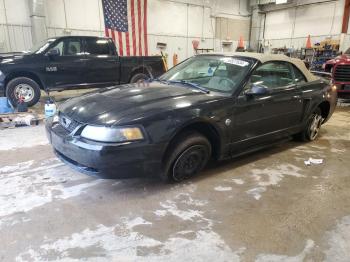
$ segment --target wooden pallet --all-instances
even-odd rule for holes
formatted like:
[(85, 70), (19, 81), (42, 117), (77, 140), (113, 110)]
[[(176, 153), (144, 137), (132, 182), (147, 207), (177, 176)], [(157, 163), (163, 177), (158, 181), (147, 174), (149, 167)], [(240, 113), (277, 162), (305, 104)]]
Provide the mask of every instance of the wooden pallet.
[(44, 116), (38, 114), (34, 112), (23, 112), (19, 113), (0, 114), (0, 129), (11, 128), (19, 127), (22, 126), (26, 126), (31, 125), (29, 126), (37, 125), (44, 120)]

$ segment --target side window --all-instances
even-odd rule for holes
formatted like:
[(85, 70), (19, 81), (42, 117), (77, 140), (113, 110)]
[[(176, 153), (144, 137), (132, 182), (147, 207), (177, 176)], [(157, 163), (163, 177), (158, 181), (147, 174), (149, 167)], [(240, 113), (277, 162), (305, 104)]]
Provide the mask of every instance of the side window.
[(108, 39), (89, 38), (86, 38), (86, 53), (93, 55), (110, 55), (112, 54), (112, 50), (110, 49), (110, 45)]
[(75, 39), (73, 38), (71, 39), (67, 38), (69, 39), (64, 39), (60, 41), (54, 46), (50, 49), (58, 49), (60, 52), (60, 56), (73, 56), (82, 54), (81, 51), (81, 43), (80, 39)]
[(303, 83), (307, 82), (305, 77), (303, 73), (297, 68), (295, 67), (297, 66), (292, 65), (294, 73), (295, 79), (293, 80), (297, 83)]
[(262, 65), (257, 68), (252, 74), (250, 78), (250, 84), (256, 84), (265, 86), (268, 88), (273, 89), (288, 86), (294, 83), (292, 74), (290, 66), (286, 63), (277, 61), (275, 62), (269, 62)]
[(63, 41), (61, 41), (56, 44), (56, 45), (51, 48), (52, 49), (58, 49), (59, 51), (59, 56), (62, 56), (63, 54), (63, 45), (64, 47)]
[(81, 54), (81, 41), (78, 39), (66, 39), (64, 43), (64, 55), (67, 56), (72, 56)]

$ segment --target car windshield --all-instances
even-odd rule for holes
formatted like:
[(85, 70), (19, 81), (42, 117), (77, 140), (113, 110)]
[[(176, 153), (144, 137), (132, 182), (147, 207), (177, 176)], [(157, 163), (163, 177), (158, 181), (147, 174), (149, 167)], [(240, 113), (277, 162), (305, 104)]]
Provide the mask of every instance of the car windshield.
[(212, 55), (201, 55), (193, 57), (174, 67), (160, 77), (160, 80), (170, 82), (190, 84), (200, 87), (209, 91), (228, 93), (233, 93), (238, 87), (242, 80), (246, 75), (251, 67), (252, 63), (250, 60), (239, 57), (218, 56)]
[(34, 53), (38, 54), (43, 52), (50, 44), (56, 40), (55, 38), (51, 38), (49, 39), (48, 39), (41, 41), (33, 46), (32, 48), (28, 50), (28, 53)]

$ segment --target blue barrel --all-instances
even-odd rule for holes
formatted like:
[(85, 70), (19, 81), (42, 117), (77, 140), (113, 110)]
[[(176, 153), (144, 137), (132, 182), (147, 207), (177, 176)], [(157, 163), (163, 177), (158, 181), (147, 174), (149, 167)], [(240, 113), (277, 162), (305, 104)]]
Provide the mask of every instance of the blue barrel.
[(14, 110), (10, 103), (6, 97), (0, 97), (0, 114), (13, 113), (14, 111)]

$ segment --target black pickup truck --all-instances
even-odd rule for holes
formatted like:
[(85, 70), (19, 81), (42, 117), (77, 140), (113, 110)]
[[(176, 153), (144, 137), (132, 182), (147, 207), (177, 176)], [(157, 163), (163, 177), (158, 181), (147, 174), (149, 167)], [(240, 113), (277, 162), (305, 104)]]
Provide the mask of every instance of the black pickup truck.
[(18, 102), (19, 97), (22, 97), (29, 107), (35, 104), (40, 100), (41, 90), (50, 91), (57, 91), (73, 89), (92, 88), (96, 88), (127, 83), (134, 83), (144, 79), (157, 77), (164, 73), (164, 66), (161, 56), (135, 57), (119, 57), (113, 41), (109, 38), (85, 36), (62, 36), (64, 37), (50, 38), (35, 46), (29, 52), (17, 53), (0, 54), (0, 94), (6, 95), (14, 105)]

